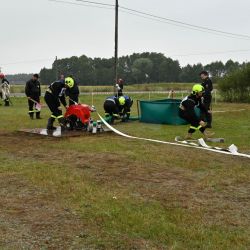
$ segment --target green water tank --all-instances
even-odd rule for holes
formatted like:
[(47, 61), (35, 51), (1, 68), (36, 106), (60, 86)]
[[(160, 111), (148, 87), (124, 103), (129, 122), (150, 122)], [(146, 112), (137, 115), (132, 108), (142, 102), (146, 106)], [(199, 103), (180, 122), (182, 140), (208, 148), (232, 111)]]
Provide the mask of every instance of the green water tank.
[(140, 100), (139, 103), (139, 109), (140, 115), (139, 113), (140, 120), (141, 122), (159, 124), (160, 124), (183, 125), (188, 123), (186, 121), (179, 117), (179, 106), (182, 100), (178, 99), (163, 99), (161, 100), (156, 100), (148, 101)]

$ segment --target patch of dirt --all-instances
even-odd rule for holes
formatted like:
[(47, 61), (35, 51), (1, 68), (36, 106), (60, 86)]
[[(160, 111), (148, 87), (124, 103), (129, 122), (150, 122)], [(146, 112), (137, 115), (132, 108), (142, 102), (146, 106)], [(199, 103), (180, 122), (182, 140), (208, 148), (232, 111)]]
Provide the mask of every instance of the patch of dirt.
[(81, 219), (68, 208), (62, 207), (58, 201), (57, 197), (30, 186), (18, 176), (6, 176), (0, 175), (1, 179), (0, 186), (0, 249), (70, 249), (79, 243), (79, 239), (83, 233), (86, 233), (87, 227)]

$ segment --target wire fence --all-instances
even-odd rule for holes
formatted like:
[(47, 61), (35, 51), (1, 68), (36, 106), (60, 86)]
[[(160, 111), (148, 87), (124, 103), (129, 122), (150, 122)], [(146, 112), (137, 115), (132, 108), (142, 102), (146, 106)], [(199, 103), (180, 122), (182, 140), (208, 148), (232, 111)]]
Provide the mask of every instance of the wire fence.
[[(126, 91), (122, 93), (125, 95), (129, 95), (127, 96), (136, 95), (144, 95), (144, 98), (146, 98), (149, 100), (150, 100), (156, 96), (159, 95), (162, 97), (165, 96), (165, 98), (173, 98), (171, 99), (179, 98), (183, 98), (187, 95), (190, 94), (190, 91), (186, 90), (178, 90), (176, 91)], [(95, 96), (104, 95), (102, 96), (109, 95), (114, 95), (114, 92), (110, 91), (109, 92), (105, 92), (101, 91), (102, 92), (82, 92), (81, 91), (80, 96), (92, 96), (93, 100)], [(217, 103), (219, 95), (218, 96), (218, 92), (215, 88), (213, 91), (213, 100), (216, 104)], [(25, 93), (11, 93), (11, 97), (25, 97)], [(42, 93), (42, 96), (44, 96), (44, 93)]]

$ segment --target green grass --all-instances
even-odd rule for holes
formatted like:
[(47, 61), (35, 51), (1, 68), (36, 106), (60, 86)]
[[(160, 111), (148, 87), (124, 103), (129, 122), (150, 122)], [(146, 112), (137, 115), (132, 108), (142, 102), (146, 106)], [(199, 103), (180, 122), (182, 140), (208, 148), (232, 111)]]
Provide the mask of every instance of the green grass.
[[(87, 136), (65, 139), (55, 139), (25, 136), (14, 132), (20, 128), (44, 127), (49, 113), (47, 107), (42, 110), (43, 120), (28, 120), (26, 98), (13, 98), (14, 106), (7, 108), (0, 106), (0, 111), (3, 118), (0, 127), (0, 176), (6, 185), (0, 186), (0, 190), (8, 190), (8, 201), (1, 194), (0, 203), (9, 202), (14, 192), (16, 200), (9, 204), (7, 209), (3, 206), (1, 222), (11, 223), (7, 230), (0, 225), (0, 246), (4, 249), (27, 248), (28, 241), (31, 248), (47, 249), (55, 247), (56, 242), (61, 242), (65, 248), (80, 249), (236, 249), (247, 249), (250, 244), (249, 235), (250, 218), (249, 207), (249, 160), (207, 152), (127, 139), (114, 135)], [(235, 143), (241, 151), (250, 153), (250, 105), (218, 103), (214, 106), (214, 110), (235, 110), (243, 108), (247, 111), (220, 113), (214, 113), (214, 130), (218, 136), (226, 138), (225, 146)], [(173, 141), (174, 135), (184, 135), (188, 126), (179, 126), (157, 125), (132, 122), (117, 125), (117, 129), (132, 135), (169, 141)], [(34, 198), (34, 204), (43, 202), (47, 204), (47, 224), (51, 226), (51, 239), (45, 241), (46, 230), (33, 228), (41, 218), (41, 208), (36, 211), (31, 206), (27, 212), (33, 221), (22, 218), (30, 202)], [(73, 218), (65, 221), (65, 227), (57, 227), (57, 223), (50, 219), (52, 215), (56, 216), (60, 208), (71, 211)], [(99, 112), (103, 114), (102, 104), (105, 96), (94, 96), (94, 104)], [(30, 192), (33, 198), (27, 198), (27, 204), (20, 205), (22, 213), (16, 208)], [(12, 232), (16, 232), (16, 243), (6, 243)], [(91, 95), (81, 96), (81, 102), (91, 104)], [(147, 99), (149, 95), (133, 95), (133, 99)], [(164, 98), (164, 95), (152, 95), (152, 99)], [(72, 231), (66, 229), (72, 219)], [(23, 188), (34, 190), (23, 194)], [(134, 105), (132, 114), (136, 116), (136, 109)], [(56, 206), (49, 209), (51, 202)], [(8, 215), (13, 223), (7, 221)], [(58, 230), (64, 233), (58, 236)], [(14, 180), (19, 182), (23, 184), (15, 184)], [(45, 194), (40, 198), (40, 193)], [(20, 234), (24, 227), (24, 232)]]
[[(125, 85), (125, 91), (169, 91), (173, 89), (177, 91), (178, 90), (186, 90), (190, 91), (192, 87), (193, 83), (151, 83), (147, 84), (139, 84)], [(80, 86), (80, 90), (82, 93), (97, 92), (113, 92), (113, 87), (111, 83), (110, 86)], [(25, 86), (23, 85), (11, 85), (11, 92), (14, 93), (24, 93)], [(42, 85), (42, 91), (43, 93), (46, 89), (48, 85)], [(217, 85), (213, 86), (216, 87), (216, 86)]]

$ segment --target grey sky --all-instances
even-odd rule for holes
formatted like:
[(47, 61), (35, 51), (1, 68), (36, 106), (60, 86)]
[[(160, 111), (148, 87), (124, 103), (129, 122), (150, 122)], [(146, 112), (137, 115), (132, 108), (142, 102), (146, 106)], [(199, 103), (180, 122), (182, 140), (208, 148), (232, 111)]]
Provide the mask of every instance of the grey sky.
[[(51, 2), (47, 0), (0, 0), (1, 14), (0, 13), (1, 25), (0, 66), (5, 73), (37, 72), (43, 67), (50, 67), (55, 57), (61, 58), (84, 54), (90, 57), (112, 57), (114, 53), (114, 10), (100, 9), (89, 7)], [(119, 23), (119, 55), (126, 55), (142, 51), (161, 52), (174, 59), (178, 59), (181, 65), (191, 64), (200, 62), (204, 64), (218, 60), (224, 61), (231, 59), (242, 62), (250, 59), (250, 40), (242, 40), (218, 36), (213, 34), (200, 32), (134, 16), (120, 12)], [(120, 5), (149, 13), (197, 25), (204, 26), (229, 32), (250, 35), (250, 0), (244, 0), (174, 0), (119, 0)], [(209, 55), (205, 53), (219, 52), (248, 49), (248, 51), (240, 52), (221, 53)], [(114, 4), (116, 0), (95, 0), (106, 3)], [(177, 56), (197, 53), (206, 55), (192, 56)], [(72, 0), (64, 0), (78, 3)]]

